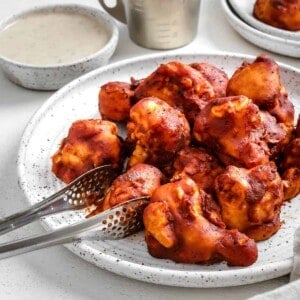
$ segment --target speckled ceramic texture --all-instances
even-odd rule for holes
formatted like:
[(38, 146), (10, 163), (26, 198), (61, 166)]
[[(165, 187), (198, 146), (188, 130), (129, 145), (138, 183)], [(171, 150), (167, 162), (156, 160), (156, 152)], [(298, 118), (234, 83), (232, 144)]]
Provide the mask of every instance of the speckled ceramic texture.
[(243, 37), (250, 42), (262, 48), (278, 54), (284, 55), (292, 57), (300, 58), (300, 41), (280, 37), (271, 35), (261, 31), (249, 25), (242, 20), (234, 13), (229, 5), (228, 0), (221, 0), (221, 6), (230, 25)]
[[(229, 55), (189, 55), (171, 55), (144, 57), (128, 60), (98, 69), (72, 82), (57, 92), (38, 110), (29, 123), (22, 137), (18, 159), (19, 183), (31, 205), (60, 189), (63, 185), (51, 172), (51, 162), (50, 158), (57, 149), (62, 138), (66, 136), (71, 123), (78, 119), (95, 118), (99, 117), (98, 108), (98, 94), (100, 86), (110, 81), (122, 81), (129, 82), (131, 76), (140, 79), (154, 71), (160, 63), (165, 63), (172, 60), (178, 60), (186, 63), (197, 62), (208, 62), (222, 69), (230, 76), (241, 65), (244, 60), (252, 61), (255, 57), (247, 57), (233, 54)], [(139, 280), (158, 284), (187, 287), (216, 287), (242, 285), (261, 281), (281, 276), (290, 272), (292, 267), (293, 243), (294, 230), (300, 225), (300, 197), (284, 205), (281, 218), (285, 221), (279, 232), (267, 241), (258, 243), (259, 255), (257, 262), (249, 267), (228, 267), (225, 263), (221, 263), (208, 266), (175, 263), (169, 260), (152, 258), (148, 253), (142, 232), (122, 240), (112, 241), (84, 241), (66, 246), (72, 251), (84, 259), (102, 268), (118, 274)], [(286, 87), (298, 113), (300, 112), (300, 91), (299, 87), (300, 71), (287, 66), (281, 65), (281, 78)], [(84, 217), (83, 212), (67, 212), (45, 218), (42, 222), (47, 229), (55, 229), (78, 221)]]
[(260, 21), (253, 16), (253, 10), (256, 0), (249, 0), (245, 1), (237, 0), (228, 0), (228, 2), (231, 6), (232, 10), (243, 20), (250, 25), (258, 30), (266, 33), (271, 35), (283, 38), (290, 40), (293, 40), (300, 41), (300, 31), (291, 31), (285, 30), (271, 26)]
[(84, 57), (74, 63), (45, 66), (38, 66), (25, 64), (11, 60), (0, 55), (0, 65), (6, 77), (15, 83), (26, 88), (38, 90), (55, 90), (63, 86), (78, 77), (99, 67), (106, 65), (113, 54), (118, 43), (119, 33), (117, 26), (110, 16), (106, 13), (98, 9), (86, 6), (78, 5), (57, 5), (38, 7), (13, 15), (0, 23), (0, 30), (1, 30), (18, 19), (38, 11), (43, 12), (67, 12), (84, 14), (99, 21), (107, 30), (110, 36), (110, 37), (106, 45), (97, 52), (89, 56)]

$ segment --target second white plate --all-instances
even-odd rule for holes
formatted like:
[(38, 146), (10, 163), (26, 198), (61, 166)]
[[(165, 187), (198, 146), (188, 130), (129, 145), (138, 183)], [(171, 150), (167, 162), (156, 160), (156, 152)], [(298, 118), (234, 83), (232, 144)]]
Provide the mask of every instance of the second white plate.
[(300, 56), (300, 41), (292, 40), (271, 35), (261, 31), (249, 25), (241, 19), (239, 17), (232, 9), (229, 4), (228, 0), (221, 0), (221, 6), (228, 21), (233, 28), (243, 37), (247, 40), (256, 45), (262, 48), (278, 54), (299, 58)]
[(240, 18), (253, 27), (260, 31), (280, 38), (287, 39), (293, 41), (300, 41), (300, 31), (295, 32), (281, 29), (271, 26), (260, 21), (253, 16), (253, 10), (256, 0), (249, 0), (245, 1), (237, 0), (228, 0), (228, 2), (231, 6), (234, 11)]

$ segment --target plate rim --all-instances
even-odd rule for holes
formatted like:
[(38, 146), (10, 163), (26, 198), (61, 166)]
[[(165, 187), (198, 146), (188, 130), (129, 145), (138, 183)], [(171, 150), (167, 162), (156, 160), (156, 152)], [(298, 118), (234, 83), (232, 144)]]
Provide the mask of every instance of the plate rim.
[[(249, 275), (247, 267), (238, 269), (239, 274), (236, 276), (234, 267), (229, 270), (209, 270), (204, 271), (165, 269), (151, 266), (143, 265), (143, 276), (148, 278), (146, 279), (139, 278), (137, 275), (137, 269), (142, 265), (124, 260), (119, 260), (117, 265), (113, 262), (117, 261), (112, 256), (105, 253), (100, 254), (104, 259), (101, 268), (119, 275), (122, 276), (140, 281), (167, 286), (191, 288), (209, 288), (232, 287), (253, 284), (277, 278), (288, 274), (291, 272), (292, 268), (293, 259), (291, 258), (278, 262), (273, 262), (266, 265), (265, 268), (276, 270), (276, 276), (273, 276), (272, 272), (264, 272), (262, 266), (251, 267), (254, 274), (251, 278), (244, 282), (233, 282), (233, 278), (238, 276)], [(82, 244), (80, 249), (86, 251), (84, 259), (94, 265), (94, 257), (97, 251), (86, 244)], [(188, 274), (192, 277), (190, 281), (185, 281), (181, 283), (169, 281), (171, 277), (174, 277), (175, 272), (179, 274), (178, 279), (183, 279)], [(78, 256), (78, 246), (70, 245), (65, 245), (66, 248)], [(212, 277), (217, 277), (219, 282), (210, 281)], [(192, 281), (196, 279), (202, 280), (202, 282), (196, 283)], [(163, 272), (158, 272), (163, 269)]]
[[(21, 189), (25, 196), (26, 202), (30, 204), (30, 197), (22, 179), (25, 173), (25, 167), (22, 163), (26, 155), (27, 149), (25, 141), (29, 140), (32, 132), (34, 131), (36, 122), (40, 120), (49, 107), (68, 92), (77, 87), (80, 83), (89, 81), (93, 76), (98, 75), (111, 69), (118, 68), (134, 63), (139, 63), (146, 60), (167, 59), (173, 57), (179, 57), (182, 59), (193, 56), (207, 56), (223, 58), (223, 57), (236, 58), (242, 60), (252, 60), (257, 56), (253, 55), (231, 52), (227, 52), (217, 51), (219, 52), (173, 53), (175, 52), (167, 53), (149, 54), (122, 60), (116, 62), (99, 68), (79, 77), (52, 94), (36, 111), (29, 120), (21, 136), (17, 158), (17, 166), (18, 182)], [(147, 282), (171, 286), (208, 288), (213, 287), (235, 286), (259, 282), (288, 274), (292, 268), (292, 257), (281, 261), (272, 262), (267, 264), (263, 267), (271, 270), (275, 266), (279, 275), (274, 276), (269, 272), (263, 271), (261, 266), (252, 267), (256, 272), (252, 279), (247, 279), (247, 282), (236, 282), (229, 285), (225, 281), (228, 280), (228, 274), (234, 273), (234, 269), (217, 271), (216, 270), (208, 271), (181, 270), (163, 269), (165, 271), (159, 274), (160, 278), (160, 282), (154, 280), (153, 274), (158, 272), (159, 268), (156, 266), (143, 266), (151, 276), (147, 280), (140, 278), (132, 272), (124, 272), (123, 276), (134, 279)], [(104, 263), (100, 266), (95, 263), (93, 255), (91, 253), (97, 250), (84, 243), (74, 243), (64, 246), (78, 256), (78, 249), (88, 249), (87, 253), (85, 257), (79, 256), (83, 259), (97, 265), (99, 267), (117, 274), (121, 274), (119, 271), (121, 264), (109, 264), (108, 262), (117, 259), (103, 252), (101, 256), (106, 258)], [(173, 283), (169, 280), (172, 272), (177, 272), (182, 275), (178, 276), (182, 279), (186, 274), (193, 274), (193, 278), (189, 282)], [(277, 62), (280, 67), (300, 75), (300, 70), (288, 64)], [(124, 267), (126, 263), (126, 269), (136, 270), (140, 264), (128, 261), (124, 262)], [(218, 276), (218, 284), (208, 281), (203, 286), (203, 281), (211, 278), (212, 274)], [(239, 273), (245, 274), (249, 272), (247, 268), (239, 268)], [(195, 284), (192, 280), (197, 278), (202, 280), (202, 284)], [(45, 221), (41, 221), (42, 225), (48, 230), (50, 228)]]

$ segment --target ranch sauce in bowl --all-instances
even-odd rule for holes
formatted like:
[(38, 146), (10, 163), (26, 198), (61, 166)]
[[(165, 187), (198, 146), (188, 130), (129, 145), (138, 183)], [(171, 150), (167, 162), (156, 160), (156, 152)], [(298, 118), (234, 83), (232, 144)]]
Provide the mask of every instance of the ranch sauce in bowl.
[(107, 64), (114, 53), (119, 39), (119, 30), (112, 17), (102, 10), (92, 7), (79, 4), (56, 4), (34, 7), (14, 14), (0, 21), (0, 67), (7, 79), (22, 87), (37, 90), (57, 90), (76, 78)]
[(25, 64), (40, 66), (44, 66), (64, 64), (70, 64), (95, 53), (101, 49), (108, 41), (110, 37), (109, 33), (103, 24), (94, 18), (84, 14), (65, 11), (55, 11), (45, 12), (41, 11), (26, 15), (10, 24), (0, 32), (0, 56)]

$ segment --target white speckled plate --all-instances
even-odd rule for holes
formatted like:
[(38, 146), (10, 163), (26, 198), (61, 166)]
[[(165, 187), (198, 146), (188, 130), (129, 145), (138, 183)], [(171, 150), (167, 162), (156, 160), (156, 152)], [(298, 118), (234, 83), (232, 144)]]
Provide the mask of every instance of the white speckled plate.
[(268, 34), (287, 39), (300, 41), (300, 31), (290, 31), (277, 28), (264, 23), (260, 21), (253, 16), (253, 10), (256, 0), (228, 0), (228, 2), (231, 6), (234, 11), (240, 18), (253, 27), (259, 30)]
[[(168, 54), (127, 60), (104, 67), (87, 74), (72, 82), (54, 94), (36, 113), (26, 128), (21, 142), (18, 160), (19, 182), (30, 204), (33, 204), (61, 188), (63, 184), (52, 175), (51, 170), (50, 156), (56, 151), (61, 140), (67, 133), (69, 127), (74, 120), (87, 118), (98, 117), (97, 99), (100, 86), (109, 81), (129, 81), (130, 76), (137, 78), (142, 78), (156, 69), (159, 64), (174, 60), (179, 60), (187, 63), (194, 62), (208, 62), (221, 68), (230, 76), (241, 64), (245, 60), (251, 61), (255, 58), (232, 54), (222, 54), (176, 55)], [(148, 254), (142, 233), (117, 241), (107, 241), (83, 242), (66, 246), (72, 251), (84, 259), (100, 267), (115, 273), (135, 279), (159, 284), (190, 287), (211, 287), (232, 286), (253, 283), (285, 275), (291, 271), (292, 265), (293, 234), (296, 228), (300, 223), (300, 199), (294, 199), (291, 203), (287, 203), (283, 208), (282, 217), (285, 221), (280, 231), (269, 240), (258, 244), (259, 250), (259, 257), (257, 262), (249, 267), (229, 267), (223, 263), (208, 266), (198, 265), (180, 264), (167, 260), (153, 258)], [(281, 64), (281, 77), (296, 107), (298, 114), (300, 111), (300, 71)], [(55, 229), (77, 221), (83, 218), (83, 213), (74, 212), (60, 214), (43, 219), (43, 223), (47, 229)]]
[(232, 9), (229, 3), (229, 0), (221, 0), (221, 6), (228, 21), (233, 28), (235, 30), (243, 37), (250, 42), (262, 48), (278, 54), (284, 55), (292, 57), (300, 58), (300, 40), (293, 40), (273, 35), (259, 30), (249, 25), (240, 18)]

